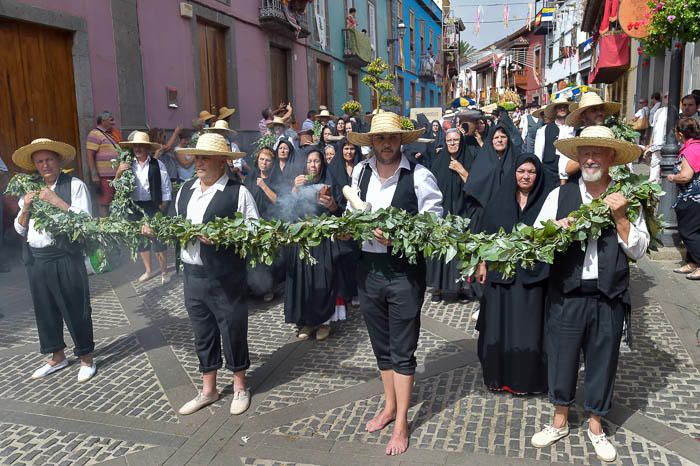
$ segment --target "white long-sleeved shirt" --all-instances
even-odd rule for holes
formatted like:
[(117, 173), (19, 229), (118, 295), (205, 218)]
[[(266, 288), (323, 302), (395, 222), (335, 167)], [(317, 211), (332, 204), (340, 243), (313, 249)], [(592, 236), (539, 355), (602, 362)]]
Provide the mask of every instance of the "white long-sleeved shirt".
[[(28, 245), (33, 248), (44, 248), (53, 245), (55, 241), (53, 237), (50, 233), (37, 231), (34, 225), (34, 219), (30, 218), (27, 228), (23, 226), (19, 223), (19, 217), (23, 214), (24, 208), (24, 198), (20, 198), (18, 203), (20, 210), (14, 222), (14, 226), (17, 233), (22, 236), (26, 236)], [(71, 178), (71, 204), (69, 211), (78, 213), (83, 212), (91, 216), (91, 205), (89, 193), (85, 184), (77, 178)], [(49, 188), (53, 191), (56, 187), (56, 182)]]
[[(135, 175), (135, 186), (133, 195), (134, 201), (150, 201), (151, 199), (149, 180), (148, 177), (151, 157), (149, 155), (143, 165), (136, 160), (132, 163), (132, 169)], [(172, 198), (172, 188), (169, 175), (163, 161), (157, 160), (161, 179), (161, 183), (162, 201), (170, 201)]]
[(656, 114), (661, 107), (661, 102), (657, 102), (651, 107), (649, 115), (650, 121), (650, 126), (653, 126), (652, 127), (656, 125)]
[[(401, 169), (410, 169), (410, 164), (407, 158), (402, 155), (399, 166), (392, 176), (382, 183), (378, 174), (375, 156), (358, 164), (354, 167), (352, 177), (352, 187), (359, 188), (359, 178), (364, 166), (369, 166), (372, 174), (367, 189), (366, 201), (370, 203), (372, 211), (390, 207), (395, 193)], [(442, 202), (442, 194), (431, 171), (417, 163), (414, 172), (414, 190), (417, 198), (419, 213), (432, 212), (439, 216), (443, 213)], [(387, 248), (375, 240), (368, 240), (363, 243), (362, 251), (373, 253), (387, 253)], [(352, 207), (348, 204), (347, 210), (352, 211)]]
[[(199, 178), (195, 181), (190, 188), (193, 192), (187, 207), (186, 218), (194, 224), (201, 224), (203, 221), (203, 217), (208, 206), (216, 193), (224, 190), (229, 180), (229, 176), (225, 174), (206, 190), (202, 192)], [(246, 219), (255, 219), (259, 218), (258, 210), (252, 195), (245, 186), (241, 185), (239, 190), (237, 211), (242, 213)], [(183, 263), (194, 265), (204, 265), (201, 258), (201, 242), (198, 240), (181, 249), (181, 259)], [(184, 214), (179, 211), (179, 199), (182, 192), (183, 186), (178, 193), (176, 199), (176, 211), (178, 215)]]
[[(545, 125), (538, 129), (535, 140), (534, 151), (535, 154), (542, 162), (545, 145), (545, 132), (547, 125)], [(559, 156), (558, 167), (559, 176), (560, 180), (568, 180), (568, 175), (566, 172), (566, 166), (569, 160), (570, 159), (557, 150), (555, 150), (557, 155)], [(575, 128), (564, 124), (561, 125), (557, 123), (559, 130), (558, 140), (575, 137)]]
[(668, 107), (662, 107), (655, 112), (654, 119), (654, 123), (651, 137), (649, 150), (652, 152), (659, 152), (665, 143)]
[[(636, 222), (631, 223), (631, 225), (626, 244), (618, 234), (618, 243), (626, 255), (633, 260), (638, 260), (643, 256), (649, 246), (650, 236), (641, 210)], [(587, 242), (581, 278), (585, 280), (594, 279), (598, 279), (598, 260), (597, 239), (588, 239)], [(538, 216), (534, 225), (538, 227), (548, 220), (560, 220), (556, 218), (558, 207), (560, 188), (557, 188), (548, 195)], [(579, 178), (579, 186), (583, 204), (590, 204), (594, 199), (588, 192), (584, 181)]]

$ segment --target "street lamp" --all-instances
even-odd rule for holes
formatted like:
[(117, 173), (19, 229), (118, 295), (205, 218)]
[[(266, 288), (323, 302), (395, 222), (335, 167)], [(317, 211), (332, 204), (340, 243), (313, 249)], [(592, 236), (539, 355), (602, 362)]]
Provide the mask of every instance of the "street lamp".
[(397, 25), (398, 33), (398, 37), (396, 38), (391, 38), (387, 39), (387, 47), (391, 45), (392, 43), (397, 42), (405, 36), (406, 32), (406, 26), (403, 22), (399, 22), (398, 27)]

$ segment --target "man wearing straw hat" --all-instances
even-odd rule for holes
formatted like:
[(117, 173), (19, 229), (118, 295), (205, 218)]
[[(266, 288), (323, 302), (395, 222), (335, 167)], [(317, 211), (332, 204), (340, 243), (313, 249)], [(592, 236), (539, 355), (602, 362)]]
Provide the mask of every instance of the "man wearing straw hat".
[(556, 150), (554, 142), (558, 140), (574, 136), (574, 128), (568, 126), (565, 122), (569, 112), (569, 106), (570, 102), (564, 97), (560, 96), (549, 104), (543, 112), (544, 118), (550, 120), (550, 122), (538, 130), (535, 137), (534, 152), (542, 162), (545, 169), (554, 175), (553, 179), (559, 179), (560, 183), (564, 183), (568, 178), (567, 167), (567, 159), (561, 156), (560, 152)]
[(14, 223), (16, 232), (27, 239), (22, 254), (27, 271), (39, 337), (41, 354), (52, 354), (51, 359), (31, 375), (33, 379), (43, 378), (69, 365), (64, 350), (63, 326), (64, 321), (74, 343), (74, 353), (80, 360), (78, 382), (88, 381), (95, 373), (96, 367), (93, 359), (94, 343), (88, 280), (81, 245), (71, 242), (67, 236), (54, 237), (46, 232), (37, 230), (31, 215), (31, 206), (38, 198), (63, 211), (91, 215), (90, 195), (86, 186), (81, 180), (61, 172), (62, 164), (74, 159), (76, 152), (74, 147), (64, 143), (47, 139), (36, 139), (30, 144), (17, 149), (12, 156), (13, 163), (26, 171), (37, 171), (46, 185), (40, 191), (26, 194), (19, 202), (20, 210)]
[(595, 92), (585, 92), (578, 103), (574, 102), (569, 105), (569, 114), (566, 119), (566, 124), (571, 127), (576, 128), (576, 135), (579, 135), (584, 127), (596, 125), (604, 125), (606, 118), (612, 116), (619, 114), (621, 107), (621, 103), (603, 101), (601, 97)]
[[(373, 432), (381, 430), (391, 422), (395, 422), (393, 433), (385, 451), (389, 455), (401, 454), (408, 448), (409, 434), (407, 414), (409, 408), (416, 364), (415, 354), (420, 330), (420, 313), (426, 288), (424, 260), (420, 257), (417, 264), (410, 264), (407, 260), (391, 254), (391, 240), (378, 228), (374, 233), (375, 239), (362, 243), (358, 282), (360, 303), (384, 387), (385, 403), (384, 409), (366, 424), (366, 431)], [(352, 178), (352, 187), (359, 191), (359, 198), (367, 203), (361, 207), (376, 210), (391, 207), (402, 209), (412, 214), (431, 212), (438, 216), (442, 215), (442, 194), (432, 173), (424, 167), (410, 162), (401, 152), (401, 147), (418, 139), (424, 130), (401, 130), (399, 115), (389, 112), (380, 112), (372, 118), (370, 131), (366, 133), (351, 132), (347, 137), (352, 144), (371, 147), (373, 152), (371, 157), (355, 166)]]
[[(619, 192), (602, 197), (608, 207), (616, 226), (605, 228), (598, 239), (589, 238), (584, 244), (575, 241), (565, 252), (556, 254), (551, 270), (549, 288), (549, 305), (545, 327), (545, 347), (547, 355), (549, 399), (555, 406), (554, 422), (531, 438), (532, 445), (539, 448), (547, 447), (569, 434), (568, 413), (575, 400), (580, 351), (585, 354), (585, 380), (584, 409), (590, 414), (587, 432), (599, 459), (613, 462), (617, 456), (615, 447), (608, 441), (603, 430), (601, 418), (607, 415), (611, 407), (621, 339), (626, 325), (626, 342), (630, 343), (629, 259), (636, 260), (643, 256), (651, 239), (641, 210), (636, 220), (631, 223), (626, 214), (628, 202)], [(612, 129), (598, 125), (586, 127), (578, 137), (556, 141), (556, 147), (564, 156), (578, 162), (581, 167), (581, 179), (568, 183), (549, 193), (535, 225), (553, 219), (559, 227), (569, 228), (573, 221), (567, 216), (579, 207), (603, 196), (613, 184), (609, 172), (610, 166), (627, 164), (640, 156), (640, 148), (632, 143), (615, 139)]]
[[(185, 304), (193, 330), (200, 371), (203, 375), (203, 389), (196, 397), (181, 407), (179, 413), (183, 415), (191, 414), (219, 399), (217, 388), (217, 372), (223, 365), (221, 354), (222, 343), (227, 369), (233, 372), (233, 397), (230, 407), (231, 414), (238, 415), (246, 411), (250, 403), (250, 393), (247, 388), (245, 374), (250, 365), (247, 337), (248, 321), (248, 310), (246, 300), (247, 281), (245, 261), (231, 248), (218, 248), (207, 238), (201, 237), (196, 242), (187, 244), (179, 253), (184, 266), (184, 288)], [(177, 148), (176, 152), (194, 156), (197, 177), (187, 182), (181, 187), (176, 200), (176, 212), (196, 224), (208, 223), (216, 218), (232, 218), (240, 211), (245, 218), (258, 218), (258, 212), (252, 194), (235, 178), (229, 178), (226, 169), (227, 159), (239, 159), (246, 155), (242, 152), (232, 152), (223, 136), (213, 133), (203, 133), (198, 140), (196, 148)]]
[[(148, 217), (154, 216), (157, 212), (165, 213), (172, 198), (172, 188), (171, 181), (164, 163), (151, 156), (162, 146), (157, 143), (151, 142), (148, 133), (134, 130), (131, 140), (120, 143), (123, 148), (132, 149), (135, 159), (132, 164), (121, 163), (117, 170), (115, 180), (120, 178), (125, 171), (131, 169), (135, 176), (135, 183), (133, 195), (133, 200), (142, 211), (132, 216), (131, 220), (139, 220), (144, 214)], [(167, 245), (155, 239), (141, 245), (139, 252), (146, 271), (138, 279), (139, 283), (147, 281), (156, 276), (152, 269), (151, 253), (155, 254), (161, 272), (161, 284), (166, 284), (170, 279), (167, 269), (166, 253)]]

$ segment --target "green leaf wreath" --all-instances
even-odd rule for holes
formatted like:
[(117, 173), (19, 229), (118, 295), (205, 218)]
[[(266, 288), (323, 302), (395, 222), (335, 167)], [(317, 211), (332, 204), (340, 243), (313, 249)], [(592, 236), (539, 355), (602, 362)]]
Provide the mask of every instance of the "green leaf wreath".
[[(204, 235), (220, 247), (233, 247), (242, 256), (247, 256), (255, 263), (271, 264), (280, 248), (297, 245), (302, 259), (314, 262), (310, 249), (325, 239), (351, 238), (360, 241), (373, 238), (373, 229), (380, 228), (392, 242), (392, 252), (414, 263), (419, 255), (458, 261), (462, 278), (472, 275), (480, 261), (487, 261), (490, 268), (512, 277), (518, 264), (529, 269), (538, 261), (553, 263), (555, 252), (565, 250), (574, 242), (599, 237), (603, 229), (614, 225), (609, 208), (600, 198), (570, 214), (573, 219), (571, 227), (563, 230), (550, 220), (540, 228), (518, 224), (511, 232), (501, 231), (491, 234), (468, 232), (469, 219), (450, 215), (442, 219), (428, 212), (414, 216), (395, 208), (383, 209), (373, 212), (355, 212), (339, 217), (323, 215), (289, 223), (278, 220), (258, 220), (244, 219), (239, 212), (234, 219), (217, 218), (212, 222), (195, 225), (181, 216), (167, 217), (160, 215), (138, 221), (129, 221), (117, 215), (117, 211), (126, 212), (125, 208), (114, 209), (108, 218), (92, 218), (85, 213), (65, 212), (37, 198), (31, 207), (36, 228), (57, 235), (66, 234), (73, 241), (106, 249), (122, 244), (130, 248), (133, 255), (142, 242), (141, 227), (146, 221), (158, 239), (172, 244), (178, 240), (182, 246)], [(628, 216), (634, 222), (641, 208), (652, 238), (652, 250), (658, 244), (657, 235), (664, 224), (655, 209), (662, 194), (660, 186), (617, 166), (611, 173), (615, 183), (606, 193), (620, 192), (629, 201)], [(16, 174), (9, 183), (6, 193), (16, 196), (39, 190), (44, 183), (37, 175)], [(132, 185), (127, 177), (123, 183), (116, 185), (121, 199), (131, 199)]]

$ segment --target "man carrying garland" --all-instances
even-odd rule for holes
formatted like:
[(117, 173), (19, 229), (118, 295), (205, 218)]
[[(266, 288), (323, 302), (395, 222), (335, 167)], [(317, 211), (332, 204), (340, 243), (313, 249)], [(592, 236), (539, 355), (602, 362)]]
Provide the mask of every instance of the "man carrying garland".
[[(416, 265), (391, 253), (391, 238), (386, 238), (384, 232), (376, 228), (374, 232), (375, 239), (362, 244), (358, 283), (360, 303), (384, 387), (385, 407), (378, 415), (366, 424), (366, 431), (373, 432), (381, 430), (391, 422), (395, 422), (393, 433), (385, 451), (389, 455), (402, 454), (408, 448), (409, 434), (407, 413), (409, 408), (416, 364), (415, 352), (417, 347), (420, 329), (420, 313), (426, 288), (424, 259), (419, 257)], [(380, 112), (372, 118), (370, 131), (366, 133), (351, 132), (347, 137), (352, 144), (372, 147), (373, 153), (371, 157), (355, 166), (352, 177), (352, 187), (359, 190), (360, 198), (371, 205), (372, 210), (394, 207), (405, 210), (413, 215), (424, 212), (433, 212), (439, 217), (442, 213), (442, 194), (432, 173), (424, 167), (410, 162), (401, 152), (401, 146), (419, 139), (424, 130), (401, 130), (399, 115), (389, 112)]]
[(80, 358), (79, 382), (87, 381), (97, 372), (93, 357), (94, 343), (88, 280), (81, 245), (71, 242), (66, 235), (53, 237), (50, 233), (36, 230), (35, 220), (31, 218), (31, 205), (38, 198), (63, 211), (91, 214), (90, 196), (86, 185), (79, 179), (61, 172), (61, 165), (74, 159), (76, 152), (74, 147), (64, 143), (42, 138), (16, 150), (11, 158), (16, 166), (28, 171), (38, 171), (45, 185), (39, 192), (30, 192), (18, 201), (20, 210), (14, 223), (16, 232), (27, 239), (22, 253), (27, 270), (42, 354), (52, 354), (51, 360), (32, 374), (33, 379), (42, 378), (70, 365), (64, 352), (63, 324), (64, 320), (74, 344), (74, 355)]
[[(579, 352), (583, 350), (585, 362), (585, 389), (584, 408), (590, 415), (587, 433), (599, 458), (604, 461), (614, 461), (617, 455), (615, 447), (608, 441), (603, 430), (601, 418), (607, 415), (611, 407), (621, 339), (626, 322), (628, 344), (630, 333), (629, 259), (636, 260), (643, 256), (651, 240), (641, 209), (633, 223), (627, 217), (628, 200), (617, 192), (602, 198), (610, 210), (616, 226), (604, 229), (599, 239), (588, 239), (583, 250), (579, 242), (574, 243), (563, 253), (556, 254), (551, 268), (549, 302), (545, 326), (545, 346), (548, 362), (549, 399), (555, 406), (554, 423), (533, 436), (530, 443), (537, 448), (547, 447), (570, 433), (567, 422), (569, 407), (574, 403), (579, 367)], [(563, 185), (549, 194), (534, 225), (553, 219), (560, 227), (568, 228), (572, 222), (568, 215), (581, 206), (601, 197), (613, 183), (608, 170), (612, 165), (623, 165), (639, 158), (640, 148), (634, 144), (615, 139), (611, 129), (604, 126), (590, 126), (583, 129), (580, 136), (555, 142), (557, 150), (567, 157), (578, 162), (581, 168), (581, 180)]]
[[(193, 330), (200, 371), (203, 375), (203, 389), (197, 396), (179, 409), (181, 415), (191, 414), (219, 399), (217, 388), (217, 371), (222, 367), (221, 344), (226, 361), (226, 368), (233, 372), (233, 398), (230, 408), (231, 414), (238, 415), (246, 411), (250, 404), (250, 392), (247, 388), (245, 373), (250, 365), (247, 337), (248, 323), (246, 262), (231, 248), (217, 248), (208, 238), (200, 237), (198, 241), (188, 244), (181, 250), (180, 257), (184, 265), (184, 290), (185, 304)], [(230, 151), (230, 146), (223, 136), (213, 133), (203, 133), (198, 139), (196, 148), (177, 148), (177, 153), (195, 156), (196, 178), (189, 180), (181, 187), (176, 200), (176, 213), (196, 224), (208, 223), (216, 218), (232, 218), (240, 211), (246, 219), (258, 219), (258, 212), (253, 197), (237, 178), (229, 178), (226, 171), (227, 159), (243, 158), (246, 153)], [(150, 234), (149, 228), (144, 226), (144, 234)]]

